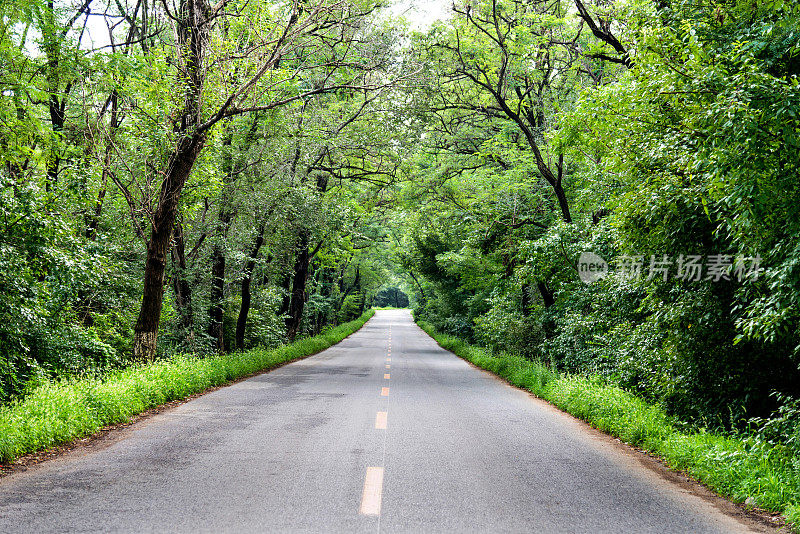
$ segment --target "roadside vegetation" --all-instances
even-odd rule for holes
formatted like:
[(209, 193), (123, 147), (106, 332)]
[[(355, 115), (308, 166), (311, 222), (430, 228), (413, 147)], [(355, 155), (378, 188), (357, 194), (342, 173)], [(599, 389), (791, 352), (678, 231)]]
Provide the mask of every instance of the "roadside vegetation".
[(259, 349), (201, 358), (189, 355), (176, 355), (166, 359), (109, 372), (98, 378), (73, 378), (41, 384), (22, 399), (0, 407), (0, 462), (9, 463), (24, 454), (44, 449), (95, 433), (106, 426), (127, 421), (130, 417), (174, 400), (178, 400), (256, 373), (263, 372), (289, 362), (315, 354), (339, 342), (362, 327), (375, 312), (368, 309), (360, 318), (329, 329), (316, 336), (299, 339), (292, 343), (271, 349)]
[(378, 2), (253, 2), (68, 0), (49, 2), (14, 0), (0, 3), (0, 399), (0, 404), (26, 397), (41, 385), (64, 378), (96, 375), (181, 354), (203, 356), (280, 345), (359, 317), (380, 289), (391, 286), (395, 276), (384, 260), (386, 196), (399, 177), (409, 144), (399, 135), (387, 135), (398, 120), (390, 91), (404, 79), (392, 54), (401, 35), (380, 18)]
[(797, 451), (783, 445), (772, 443), (755, 435), (740, 436), (687, 428), (660, 408), (599, 378), (560, 373), (542, 363), (507, 353), (500, 353), (468, 343), (458, 337), (437, 332), (430, 324), (420, 321), (419, 325), (444, 348), (479, 367), (499, 376), (511, 384), (526, 390), (590, 424), (594, 427), (657, 456), (672, 468), (683, 471), (720, 494), (746, 506), (783, 514), (788, 522), (800, 528), (800, 464), (797, 460)]

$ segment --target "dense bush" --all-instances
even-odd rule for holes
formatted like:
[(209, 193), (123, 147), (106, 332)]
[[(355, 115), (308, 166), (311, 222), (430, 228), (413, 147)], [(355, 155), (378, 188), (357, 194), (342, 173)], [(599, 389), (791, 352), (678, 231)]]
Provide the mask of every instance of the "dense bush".
[(351, 320), (359, 315), (364, 306), (364, 298), (362, 294), (356, 294), (352, 295), (349, 295), (344, 299), (343, 304), (339, 312), (339, 320), (344, 321)]

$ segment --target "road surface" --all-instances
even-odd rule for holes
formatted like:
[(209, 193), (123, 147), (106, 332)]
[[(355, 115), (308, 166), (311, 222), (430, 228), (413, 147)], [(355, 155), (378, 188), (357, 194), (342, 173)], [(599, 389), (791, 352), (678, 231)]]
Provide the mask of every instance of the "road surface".
[(78, 448), (58, 458), (0, 480), (0, 532), (499, 532), (637, 533), (642, 532), (748, 532), (764, 530), (759, 524), (727, 512), (725, 501), (700, 495), (689, 485), (671, 482), (641, 456), (526, 393), (509, 386), (442, 349), (413, 323), (408, 311), (380, 311), (358, 333), (318, 355), (212, 392), (132, 425), (100, 446)]

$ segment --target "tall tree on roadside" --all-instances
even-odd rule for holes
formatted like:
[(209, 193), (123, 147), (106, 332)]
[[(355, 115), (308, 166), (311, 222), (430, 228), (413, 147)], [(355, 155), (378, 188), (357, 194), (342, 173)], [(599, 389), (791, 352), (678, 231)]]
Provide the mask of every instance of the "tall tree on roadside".
[[(296, 2), (273, 9), (259, 9), (251, 4), (222, 1), (212, 7), (204, 0), (183, 0), (175, 6), (163, 4), (175, 30), (173, 71), (182, 90), (181, 102), (170, 119), (173, 141), (160, 172), (161, 184), (153, 201), (146, 257), (143, 294), (140, 311), (135, 326), (133, 353), (136, 359), (147, 360), (154, 359), (163, 301), (165, 268), (182, 191), (215, 126), (223, 119), (251, 112), (275, 109), (313, 95), (351, 86), (357, 81), (337, 68), (350, 58), (344, 57), (319, 65), (314, 55), (287, 68), (277, 66), (289, 52), (312, 46), (317, 36), (329, 33), (343, 33), (353, 39), (357, 24), (373, 7), (369, 5), (358, 7), (320, 1), (312, 3)], [(238, 9), (241, 18), (231, 17)], [(306, 83), (296, 83), (305, 77)]]
[[(434, 150), (450, 151), (461, 162), (452, 166), (453, 172), (445, 171), (446, 176), (457, 175), (469, 169), (492, 169), (518, 176), (523, 167), (538, 179), (527, 182), (527, 186), (541, 201), (534, 200), (536, 209), (526, 211), (531, 215), (521, 220), (512, 217), (509, 228), (531, 225), (545, 230), (559, 222), (572, 223), (573, 215), (565, 184), (569, 171), (563, 147), (550, 143), (558, 111), (570, 101), (576, 84), (580, 84), (578, 53), (580, 32), (576, 26), (568, 23), (568, 5), (560, 1), (485, 0), (455, 4), (452, 28), (434, 30), (421, 44), (423, 55), (431, 65), (432, 80), (426, 89), (432, 98), (434, 140), (437, 144)], [(534, 277), (545, 308), (555, 303), (548, 267)], [(510, 274), (514, 269), (516, 259), (510, 256), (505, 262)], [(527, 296), (528, 288), (522, 287), (522, 293)]]
[(558, 108), (559, 99), (572, 89), (574, 82), (575, 45), (579, 34), (564, 26), (560, 19), (566, 16), (566, 8), (562, 3), (545, 0), (526, 2), (519, 0), (489, 0), (480, 2), (454, 5), (455, 19), (453, 32), (433, 45), (446, 52), (450, 68), (445, 67), (441, 100), (435, 107), (478, 113), (490, 119), (509, 122), (522, 134), (522, 140), (532, 154), (539, 177), (549, 185), (556, 199), (561, 218), (568, 223), (573, 220), (564, 186), (564, 153), (549, 150), (546, 133), (552, 122), (551, 114)]

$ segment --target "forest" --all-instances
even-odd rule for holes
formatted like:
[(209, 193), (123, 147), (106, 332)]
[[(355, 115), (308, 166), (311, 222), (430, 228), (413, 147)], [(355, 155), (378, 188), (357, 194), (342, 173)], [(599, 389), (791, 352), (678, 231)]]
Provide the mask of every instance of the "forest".
[(277, 346), (325, 332), (375, 306), (407, 306), (434, 329), (500, 353), (524, 357), (558, 371), (612, 384), (662, 408), (685, 427), (753, 435), (800, 458), (800, 9), (786, 0), (456, 0), (440, 20), (405, 20), (381, 0), (10, 0), (0, 6), (0, 403), (14, 403), (45, 383), (91, 376), (180, 355), (201, 358)]

